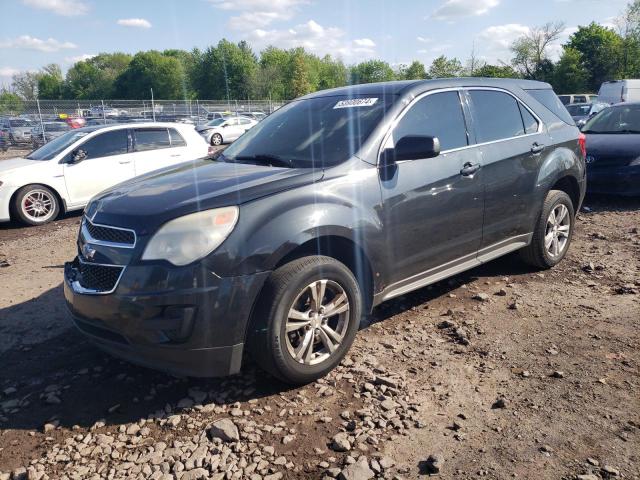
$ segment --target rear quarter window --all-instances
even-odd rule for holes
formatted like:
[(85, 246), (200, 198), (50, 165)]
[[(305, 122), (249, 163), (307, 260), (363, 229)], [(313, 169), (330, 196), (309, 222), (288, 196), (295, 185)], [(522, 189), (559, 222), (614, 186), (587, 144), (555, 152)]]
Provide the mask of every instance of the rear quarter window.
[(561, 120), (569, 125), (576, 125), (566, 108), (552, 89), (536, 89), (534, 90), (526, 90), (528, 94), (544, 106)]

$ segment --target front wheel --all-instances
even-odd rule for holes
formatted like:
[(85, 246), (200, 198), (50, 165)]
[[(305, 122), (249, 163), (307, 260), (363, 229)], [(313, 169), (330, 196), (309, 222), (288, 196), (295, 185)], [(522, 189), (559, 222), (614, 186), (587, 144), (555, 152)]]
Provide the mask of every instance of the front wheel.
[(526, 263), (536, 267), (545, 269), (553, 267), (561, 261), (567, 253), (573, 234), (575, 215), (573, 204), (569, 196), (564, 191), (550, 190), (546, 196), (540, 217), (536, 225), (530, 245), (521, 250), (521, 256)]
[(250, 339), (250, 350), (261, 366), (278, 378), (290, 384), (307, 384), (325, 375), (339, 364), (352, 344), (358, 329), (362, 310), (362, 296), (357, 282), (352, 272), (342, 263), (332, 258), (323, 256), (310, 256), (295, 260), (275, 270), (267, 281), (257, 313), (266, 322), (266, 329), (258, 329)]
[(217, 146), (221, 145), (223, 140), (220, 134), (216, 133), (214, 133), (211, 138), (211, 145), (216, 146)]
[(59, 202), (57, 196), (47, 187), (42, 185), (35, 184), (28, 185), (19, 189), (14, 198), (12, 208), (18, 220), (27, 225), (42, 225), (56, 218), (60, 210)]

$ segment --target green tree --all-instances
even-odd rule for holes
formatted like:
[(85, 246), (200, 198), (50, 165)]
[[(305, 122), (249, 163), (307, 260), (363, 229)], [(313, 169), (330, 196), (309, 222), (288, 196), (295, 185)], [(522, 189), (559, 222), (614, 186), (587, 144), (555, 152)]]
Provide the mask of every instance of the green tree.
[(319, 76), (318, 89), (323, 89), (334, 88), (346, 85), (348, 82), (348, 70), (342, 61), (333, 59), (330, 55), (326, 55), (319, 61)]
[(398, 76), (399, 78), (407, 80), (416, 80), (423, 79), (427, 78), (427, 74), (423, 63), (419, 61), (413, 61), (409, 66), (403, 65), (400, 69)]
[(570, 47), (565, 47), (562, 55), (555, 68), (553, 85), (556, 93), (563, 93), (568, 94), (578, 92), (583, 92), (587, 90), (588, 73), (584, 66), (580, 52)]
[(495, 65), (487, 64), (480, 67), (474, 72), (474, 76), (480, 77), (499, 78), (518, 78), (519, 74), (512, 67), (508, 65)]
[(36, 100), (38, 91), (37, 90), (38, 77), (36, 72), (19, 72), (21, 73), (14, 74), (12, 78), (12, 84), (11, 86), (14, 93), (24, 100)]
[(118, 98), (129, 99), (149, 98), (151, 89), (153, 89), (154, 97), (158, 99), (175, 99), (182, 98), (184, 73), (180, 61), (173, 57), (163, 55), (157, 51), (138, 52), (133, 58), (127, 68), (117, 79), (115, 83), (115, 91)]
[(351, 84), (358, 84), (389, 81), (395, 79), (395, 74), (393, 70), (387, 62), (379, 60), (370, 60), (358, 64), (351, 68)]
[(597, 91), (604, 81), (615, 79), (617, 75), (621, 74), (622, 38), (613, 29), (607, 28), (593, 22), (587, 26), (580, 26), (576, 32), (572, 34), (565, 46), (578, 52), (581, 56), (581, 62), (588, 76), (586, 87), (591, 91)]
[(519, 71), (523, 77), (542, 81), (549, 80), (553, 70), (553, 65), (548, 58), (549, 52), (549, 47), (559, 38), (565, 27), (563, 22), (557, 22), (553, 23), (548, 23), (540, 27), (531, 28), (529, 32), (515, 40), (510, 47), (513, 54), (512, 63), (515, 69)]
[(235, 44), (223, 38), (216, 46), (207, 48), (198, 59), (196, 68), (197, 72), (194, 76), (194, 86), (199, 98), (212, 98), (216, 99), (231, 98), (237, 98), (244, 99), (252, 96), (252, 87), (255, 83), (254, 77), (257, 73), (258, 64), (257, 59), (247, 42), (242, 42)]
[(305, 60), (304, 52), (298, 50), (293, 57), (293, 63), (291, 71), (291, 83), (290, 98), (296, 98), (311, 92), (311, 86), (309, 80), (309, 68)]
[(442, 78), (462, 76), (464, 71), (462, 64), (457, 58), (452, 58), (450, 59), (443, 55), (442, 55), (433, 60), (428, 72), (429, 78)]
[(20, 114), (23, 110), (23, 101), (18, 94), (11, 92), (3, 87), (0, 91), (0, 114), (4, 114), (15, 115)]
[(75, 99), (110, 99), (115, 98), (115, 81), (125, 70), (129, 64), (132, 57), (128, 54), (116, 52), (117, 53), (103, 53), (87, 60), (77, 62), (68, 70), (65, 82), (65, 94), (66, 98)]
[(59, 99), (63, 97), (64, 79), (59, 65), (55, 64), (49, 64), (42, 69), (37, 76), (37, 80), (38, 98), (45, 99)]

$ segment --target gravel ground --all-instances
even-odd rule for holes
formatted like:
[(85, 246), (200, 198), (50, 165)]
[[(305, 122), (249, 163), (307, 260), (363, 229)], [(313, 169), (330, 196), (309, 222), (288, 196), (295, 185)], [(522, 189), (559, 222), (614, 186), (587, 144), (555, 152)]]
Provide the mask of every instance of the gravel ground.
[(199, 380), (174, 377), (127, 364), (99, 352), (73, 329), (65, 316), (61, 289), (62, 263), (74, 256), (78, 214), (39, 228), (0, 227), (0, 468), (0, 478), (112, 478), (195, 479), (412, 478), (438, 473), (441, 478), (504, 478), (561, 479), (640, 478), (640, 233), (640, 200), (589, 198), (577, 224), (576, 236), (567, 259), (555, 269), (539, 273), (526, 268), (512, 255), (379, 306), (364, 323), (348, 359), (326, 378), (302, 388), (290, 389), (248, 363), (241, 374), (227, 379)]

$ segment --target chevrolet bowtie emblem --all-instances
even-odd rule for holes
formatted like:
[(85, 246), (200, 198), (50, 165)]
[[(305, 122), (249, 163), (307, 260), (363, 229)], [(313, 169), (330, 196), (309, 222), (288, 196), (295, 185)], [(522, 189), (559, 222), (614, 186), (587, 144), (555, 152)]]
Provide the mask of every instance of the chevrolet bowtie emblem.
[(92, 262), (94, 258), (96, 253), (96, 250), (92, 248), (89, 244), (84, 244), (81, 249), (83, 257), (87, 260)]

